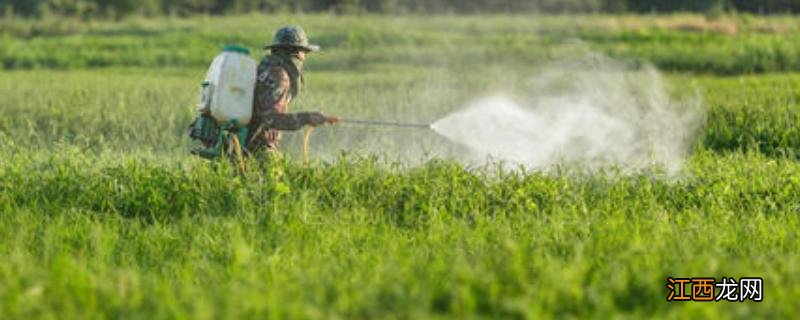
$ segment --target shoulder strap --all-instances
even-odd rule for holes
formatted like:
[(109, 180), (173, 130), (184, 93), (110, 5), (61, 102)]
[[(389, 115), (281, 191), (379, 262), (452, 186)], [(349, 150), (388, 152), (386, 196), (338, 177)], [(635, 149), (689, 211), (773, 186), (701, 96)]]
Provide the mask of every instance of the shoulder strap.
[(293, 99), (300, 93), (303, 79), (299, 71), (292, 63), (284, 61), (281, 59), (273, 59), (268, 55), (261, 60), (258, 69), (259, 74), (264, 71), (276, 66), (283, 68), (287, 73), (289, 75), (291, 87), (290, 89), (290, 93)]

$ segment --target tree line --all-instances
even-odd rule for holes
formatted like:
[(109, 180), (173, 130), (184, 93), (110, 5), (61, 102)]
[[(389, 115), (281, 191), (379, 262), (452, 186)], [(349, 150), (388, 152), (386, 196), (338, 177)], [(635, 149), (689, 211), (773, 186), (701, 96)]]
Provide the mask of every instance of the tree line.
[(759, 14), (800, 13), (800, 0), (596, 0), (0, 0), (0, 8), (8, 16), (38, 17), (51, 14), (89, 18), (101, 17), (116, 18), (133, 15), (155, 16), (159, 15), (230, 14), (258, 11), (263, 12), (312, 12), (400, 14), (407, 13), (496, 13), (516, 12), (561, 13), (618, 13), (625, 12), (648, 13), (675, 12), (710, 12), (739, 11)]

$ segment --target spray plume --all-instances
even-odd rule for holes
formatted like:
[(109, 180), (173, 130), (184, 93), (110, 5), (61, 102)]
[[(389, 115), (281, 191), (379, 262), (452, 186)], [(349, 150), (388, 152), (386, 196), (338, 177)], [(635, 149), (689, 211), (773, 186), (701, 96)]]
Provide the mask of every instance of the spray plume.
[(498, 160), (532, 169), (546, 169), (558, 165), (574, 165), (582, 168), (597, 169), (612, 166), (628, 171), (656, 166), (673, 175), (680, 170), (694, 135), (703, 117), (696, 93), (691, 101), (676, 101), (671, 98), (657, 70), (648, 66), (635, 68), (602, 55), (592, 54), (583, 58), (555, 64), (547, 68), (529, 81), (524, 94), (519, 96), (497, 95), (478, 100), (468, 106), (435, 122), (432, 127), (436, 132), (468, 148), (471, 153), (460, 156), (464, 160), (474, 163)]

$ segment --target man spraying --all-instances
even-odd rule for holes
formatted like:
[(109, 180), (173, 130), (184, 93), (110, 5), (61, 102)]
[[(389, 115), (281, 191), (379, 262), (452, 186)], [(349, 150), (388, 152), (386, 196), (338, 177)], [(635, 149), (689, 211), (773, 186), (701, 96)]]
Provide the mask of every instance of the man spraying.
[(316, 126), (340, 122), (358, 125), (425, 128), (429, 129), (431, 125), (368, 120), (342, 119), (317, 112), (288, 113), (288, 107), (291, 101), (299, 95), (303, 84), (302, 67), (307, 53), (320, 50), (318, 46), (310, 44), (302, 27), (288, 26), (278, 30), (272, 43), (266, 46), (270, 51), (258, 65), (250, 58), (248, 49), (236, 46), (226, 46), (222, 53), (214, 59), (202, 87), (197, 119), (190, 125), (189, 136), (203, 144), (191, 152), (207, 158), (216, 158), (225, 153), (239, 159), (246, 154), (264, 150), (277, 150), (280, 138), (280, 131), (292, 131), (307, 126)]
[(201, 142), (202, 146), (196, 148), (191, 152), (207, 158), (216, 158), (224, 154), (232, 155), (238, 158), (246, 154), (262, 150), (277, 150), (281, 130), (297, 130), (305, 126), (317, 126), (328, 123), (339, 122), (338, 118), (325, 116), (318, 112), (288, 113), (288, 104), (300, 93), (303, 81), (302, 68), (306, 53), (318, 50), (318, 46), (309, 44), (305, 33), (300, 27), (288, 26), (278, 30), (272, 43), (264, 47), (271, 52), (263, 58), (259, 64), (249, 57), (249, 50), (243, 47), (228, 45), (212, 62), (201, 89), (200, 101), (197, 106), (198, 116), (189, 128), (190, 137)]
[(271, 52), (262, 59), (257, 69), (257, 75), (253, 101), (253, 115), (248, 127), (248, 133), (246, 148), (251, 152), (266, 149), (277, 149), (280, 138), (280, 131), (291, 130), (297, 130), (307, 125), (314, 126), (336, 123), (339, 118), (326, 116), (318, 112), (287, 113), (289, 104), (300, 92), (303, 84), (302, 67), (307, 53), (320, 50), (318, 46), (310, 44), (303, 29), (297, 26), (288, 26), (280, 29), (276, 32), (273, 42), (265, 47)]

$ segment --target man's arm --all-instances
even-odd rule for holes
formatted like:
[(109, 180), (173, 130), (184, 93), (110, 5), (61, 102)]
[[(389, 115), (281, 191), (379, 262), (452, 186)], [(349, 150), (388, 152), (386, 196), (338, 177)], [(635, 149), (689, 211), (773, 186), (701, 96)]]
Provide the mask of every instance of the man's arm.
[(287, 131), (297, 130), (307, 125), (317, 126), (327, 123), (333, 123), (337, 120), (332, 117), (327, 117), (318, 112), (300, 112), (298, 113), (271, 113), (265, 114), (262, 118), (262, 122), (265, 127), (278, 130)]
[(317, 126), (327, 123), (334, 123), (339, 120), (334, 117), (326, 117), (318, 112), (287, 113), (290, 96), (290, 80), (288, 74), (283, 68), (277, 67), (273, 67), (263, 71), (258, 75), (254, 103), (254, 113), (255, 119), (264, 129), (287, 130), (297, 130), (307, 125)]

